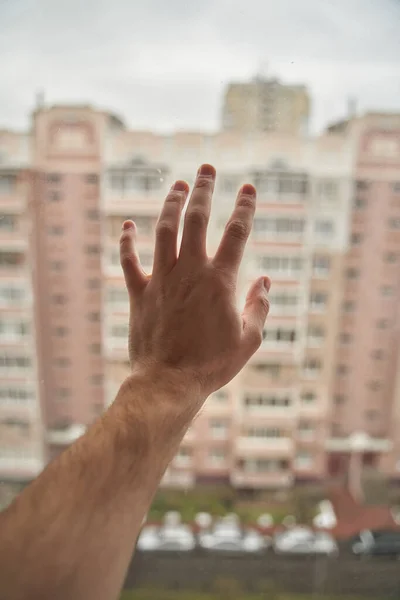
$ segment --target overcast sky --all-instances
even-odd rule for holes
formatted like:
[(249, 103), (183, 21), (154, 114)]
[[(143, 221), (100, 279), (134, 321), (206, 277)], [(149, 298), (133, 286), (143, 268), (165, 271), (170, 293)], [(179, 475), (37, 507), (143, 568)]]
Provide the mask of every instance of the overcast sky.
[(37, 91), (43, 90), (47, 103), (87, 102), (113, 111), (123, 117), (129, 127), (167, 131), (185, 128), (211, 130), (218, 127), (224, 86), (231, 80), (246, 80), (261, 71), (280, 77), (283, 81), (304, 83), (309, 87), (313, 102), (313, 128), (317, 129), (345, 113), (348, 96), (357, 97), (359, 110), (373, 109), (400, 110), (400, 0), (56, 0), (0, 0), (0, 127), (26, 128)]

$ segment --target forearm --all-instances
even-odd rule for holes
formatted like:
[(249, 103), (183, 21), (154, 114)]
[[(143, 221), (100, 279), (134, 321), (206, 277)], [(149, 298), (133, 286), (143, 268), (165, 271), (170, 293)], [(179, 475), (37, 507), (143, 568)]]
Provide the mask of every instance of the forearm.
[(44, 471), (16, 500), (0, 517), (0, 565), (1, 599), (80, 600), (109, 600), (117, 598), (142, 520), (147, 511), (162, 474), (175, 452), (193, 415), (180, 413), (178, 395), (183, 392), (170, 381), (155, 383), (147, 378), (136, 376), (125, 381), (115, 401), (103, 417), (90, 428), (87, 433), (48, 466)]

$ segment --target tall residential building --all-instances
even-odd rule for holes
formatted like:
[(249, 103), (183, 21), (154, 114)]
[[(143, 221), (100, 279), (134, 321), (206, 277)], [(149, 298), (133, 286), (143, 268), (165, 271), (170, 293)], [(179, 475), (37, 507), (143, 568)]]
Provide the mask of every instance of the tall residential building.
[[(7, 471), (29, 431), (29, 459), (35, 458), (36, 469), (78, 436), (114, 398), (120, 384), (129, 371), (127, 345), (129, 304), (120, 263), (118, 241), (123, 220), (132, 217), (137, 224), (139, 250), (144, 270), (151, 272), (156, 221), (166, 193), (175, 178), (186, 178), (190, 184), (201, 161), (216, 165), (218, 176), (208, 241), (210, 254), (216, 248), (241, 183), (252, 181), (258, 188), (258, 209), (239, 279), (238, 298), (242, 304), (249, 284), (258, 275), (268, 273), (272, 280), (270, 313), (261, 346), (244, 370), (229, 384), (212, 395), (187, 433), (163, 480), (165, 485), (188, 486), (196, 482), (225, 481), (240, 489), (284, 488), (300, 481), (318, 481), (344, 474), (355, 451), (362, 464), (374, 465), (390, 478), (400, 479), (400, 351), (400, 298), (399, 294), (400, 214), (400, 117), (369, 116), (352, 120), (347, 127), (310, 140), (297, 135), (224, 131), (213, 135), (186, 133), (163, 135), (127, 130), (117, 117), (87, 107), (61, 106), (36, 110), (31, 135), (0, 134), (0, 170), (1, 239), (0, 282), (0, 344), (6, 343), (0, 368), (0, 478), (17, 477), (22, 471)], [(19, 410), (30, 426), (15, 428)], [(22, 380), (13, 381), (15, 370), (21, 373)], [(15, 287), (27, 290), (20, 297)], [(29, 226), (29, 236), (20, 228)], [(35, 474), (33, 467), (24, 477)]]
[(337, 336), (337, 352), (331, 436), (329, 474), (334, 474), (347, 471), (351, 454), (359, 448), (361, 462), (364, 466), (376, 468), (391, 479), (398, 479), (400, 475), (400, 298), (400, 115), (370, 114), (343, 124), (343, 135), (352, 140), (354, 147), (354, 177), (349, 228), (349, 245), (346, 253), (343, 283), (343, 302)]
[(269, 79), (257, 76), (253, 81), (229, 84), (225, 92), (222, 114), (222, 129), (247, 134), (270, 132), (279, 132), (283, 134), (302, 135), (307, 132), (310, 112), (310, 99), (307, 89), (304, 85), (297, 85), (285, 84), (274, 78)]
[(45, 463), (44, 450), (44, 438), (39, 403), (40, 397), (36, 345), (38, 337), (34, 317), (34, 299), (32, 287), (32, 274), (35, 267), (35, 259), (30, 250), (32, 227), (29, 217), (31, 190), (30, 168), (31, 164), (29, 135), (0, 131), (0, 480), (21, 482), (32, 479), (41, 471)]

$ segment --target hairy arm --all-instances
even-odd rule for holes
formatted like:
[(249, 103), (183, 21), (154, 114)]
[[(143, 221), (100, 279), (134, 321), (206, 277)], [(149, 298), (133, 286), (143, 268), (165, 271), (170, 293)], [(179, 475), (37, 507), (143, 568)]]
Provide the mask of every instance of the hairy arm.
[(188, 193), (188, 185), (178, 180), (167, 196), (157, 224), (153, 272), (150, 278), (142, 269), (136, 247), (136, 228), (132, 221), (124, 222), (120, 243), (121, 262), (130, 299), (129, 355), (133, 372), (122, 385), (116, 399), (104, 415), (77, 441), (49, 465), (0, 517), (0, 600), (117, 600), (141, 524), (159, 482), (169, 462), (175, 453), (188, 426), (210, 393), (224, 385), (236, 375), (261, 343), (263, 326), (268, 312), (269, 278), (261, 277), (250, 286), (243, 312), (238, 312), (235, 297), (237, 274), (254, 215), (256, 191), (250, 184), (242, 187), (215, 256), (211, 260), (206, 254), (206, 234), (215, 179), (215, 168), (204, 164), (199, 170), (186, 212), (181, 246), (178, 255), (177, 240), (180, 218)]

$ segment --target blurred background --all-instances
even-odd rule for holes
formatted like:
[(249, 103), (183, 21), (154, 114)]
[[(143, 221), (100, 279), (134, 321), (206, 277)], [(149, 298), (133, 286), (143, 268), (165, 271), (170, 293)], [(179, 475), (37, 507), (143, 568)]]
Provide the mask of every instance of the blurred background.
[(118, 240), (123, 219), (135, 219), (142, 266), (151, 273), (155, 225), (165, 194), (177, 177), (192, 182), (201, 162), (215, 164), (218, 176), (208, 239), (210, 255), (217, 246), (240, 184), (251, 181), (258, 189), (258, 210), (240, 275), (238, 302), (242, 303), (251, 280), (264, 273), (272, 278), (271, 309), (260, 349), (233, 382), (211, 396), (187, 433), (147, 516), (127, 578), (123, 598), (196, 600), (319, 599), (400, 598), (400, 579), (396, 559), (400, 557), (400, 42), (400, 4), (395, 0), (280, 1), (160, 2), (96, 1), (0, 0), (0, 508), (4, 508), (50, 461), (84, 432), (110, 404), (129, 369), (127, 352), (128, 302), (119, 261)]

